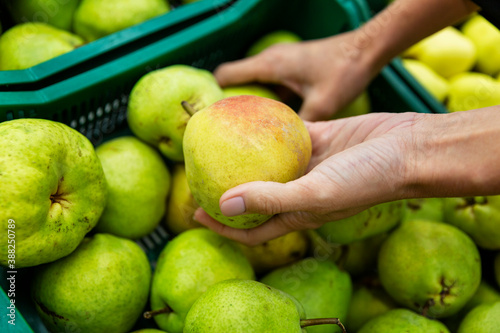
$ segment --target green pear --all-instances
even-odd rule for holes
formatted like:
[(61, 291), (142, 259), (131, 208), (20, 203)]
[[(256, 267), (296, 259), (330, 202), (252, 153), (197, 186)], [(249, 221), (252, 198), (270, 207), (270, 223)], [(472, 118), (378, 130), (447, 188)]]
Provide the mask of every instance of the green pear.
[(465, 36), (469, 37), (475, 45), (477, 50), (477, 62), (476, 67), (478, 71), (490, 75), (494, 75), (500, 72), (500, 30), (482, 16), (480, 15), (475, 15), (462, 25), (461, 30)]
[(86, 41), (91, 42), (95, 40), (143, 22), (160, 15), (167, 13), (169, 10), (168, 2), (164, 0), (143, 0), (139, 1), (133, 0), (81, 0), (80, 4), (74, 13), (73, 26), (75, 33), (83, 37)]
[(50, 332), (74, 332), (79, 331), (88, 333), (97, 332), (125, 332), (130, 330), (141, 314), (148, 298), (151, 276), (151, 269), (146, 255), (140, 247), (132, 241), (107, 234), (96, 234), (91, 237), (85, 238), (73, 253), (52, 263), (41, 266), (34, 276), (32, 288), (32, 294), (36, 307), (37, 312)]
[(245, 84), (247, 85), (232, 86), (224, 87), (223, 89), (224, 97), (228, 97), (242, 95), (251, 95), (269, 98), (274, 100), (281, 101), (277, 94), (270, 89), (262, 85), (256, 84)]
[(430, 94), (434, 96), (439, 102), (444, 102), (448, 94), (449, 90), (449, 84), (447, 80), (443, 77), (438, 74), (431, 68), (424, 63), (420, 61), (413, 59), (402, 59), (402, 63), (404, 67), (422, 86), (428, 90)]
[(159, 224), (165, 213), (167, 196), (170, 188), (170, 174), (161, 156), (155, 149), (132, 136), (122, 136), (104, 143), (96, 148), (96, 152), (101, 162), (108, 184), (108, 194), (107, 205), (96, 227), (97, 232), (110, 233), (122, 237), (133, 239), (144, 237), (153, 231)]
[(303, 39), (296, 34), (288, 30), (275, 30), (277, 31), (270, 32), (263, 36), (253, 43), (246, 53), (246, 57), (253, 56), (261, 52), (271, 46), (276, 44), (289, 43), (294, 43), (299, 42)]
[(173, 166), (172, 177), (172, 185), (167, 204), (167, 213), (165, 219), (165, 223), (169, 231), (176, 235), (187, 230), (203, 226), (193, 220), (194, 211), (199, 207), (190, 191), (186, 176), (184, 164), (177, 164)]
[(436, 320), (430, 319), (413, 312), (413, 311), (405, 309), (393, 309), (368, 321), (357, 333), (398, 333), (402, 332), (409, 333), (449, 333), (449, 331), (444, 324)]
[[(2, 151), (0, 158), (0, 222), (0, 232), (11, 241), (0, 242), (1, 265), (16, 268), (33, 266), (53, 261), (65, 256), (75, 250), (84, 237), (96, 224), (106, 204), (107, 190), (106, 181), (101, 164), (91, 143), (84, 135), (64, 124), (48, 120), (36, 119), (19, 119), (0, 123), (0, 144)], [(15, 248), (15, 256), (8, 255)]]
[(269, 332), (278, 333), (307, 332), (303, 328), (311, 325), (327, 323), (338, 323), (337, 320), (322, 321), (306, 320), (303, 307), (295, 298), (284, 292), (256, 281), (239, 279), (233, 279), (220, 282), (209, 288), (192, 306), (186, 318), (184, 333), (206, 333), (211, 332), (254, 333)]
[(384, 289), (378, 286), (359, 286), (354, 289), (350, 303), (348, 313), (345, 322), (347, 328), (349, 332), (357, 332), (366, 323), (370, 320), (387, 312), (390, 310), (397, 308), (397, 306), (393, 299), (386, 293)]
[(361, 115), (369, 113), (371, 109), (371, 105), (370, 98), (367, 91), (365, 89), (360, 95), (356, 97), (356, 99), (341, 110), (334, 114), (333, 119), (337, 119), (355, 116)]
[(150, 72), (142, 77), (135, 85), (130, 94), (127, 118), (129, 126), (135, 135), (146, 142), (158, 148), (163, 155), (174, 161), (183, 161), (183, 137), (187, 122), (192, 114), (188, 113), (183, 106), (183, 101), (189, 112), (193, 113), (206, 107), (223, 98), (223, 93), (212, 73), (186, 65), (174, 65)]
[(463, 73), (450, 78), (450, 87), (447, 105), (448, 110), (452, 112), (469, 110), (493, 106), (500, 104), (500, 82), (489, 76), (481, 73), (470, 72), (468, 73)]
[(159, 257), (153, 279), (151, 293), (151, 311), (146, 313), (146, 317), (153, 316), (159, 327), (171, 333), (183, 332), (184, 322), (185, 317), (194, 302), (212, 285), (220, 281), (236, 278), (243, 279), (255, 279), (254, 272), (250, 264), (234, 241), (225, 238), (208, 229), (200, 228), (186, 231), (174, 238), (162, 251)]
[(497, 254), (494, 261), (494, 271), (497, 283), (500, 287), (500, 254)]
[(392, 298), (400, 304), (430, 317), (440, 318), (452, 315), (457, 312), (469, 301), (476, 291), (481, 280), (481, 261), (477, 247), (469, 236), (456, 227), (443, 223), (421, 220), (414, 220), (403, 223), (389, 236), (380, 249), (378, 261), (378, 271), (381, 283)]
[(276, 268), (290, 264), (305, 257), (308, 247), (308, 238), (305, 233), (299, 231), (295, 231), (253, 247), (250, 247), (240, 243), (237, 243), (251, 264), (257, 274), (265, 273)]
[(457, 227), (467, 233), (474, 241), (480, 247), (492, 250), (500, 250), (500, 229), (498, 225), (500, 221), (500, 196), (479, 196), (475, 197), (467, 197), (445, 198), (443, 207), (444, 213), (444, 221)]
[(386, 232), (396, 226), (401, 221), (404, 206), (402, 200), (395, 201), (376, 205), (353, 216), (335, 221), (326, 223), (318, 229), (318, 233), (329, 242), (341, 244), (348, 244), (357, 241), (362, 240), (375, 235)]
[(219, 207), (219, 200), (223, 193), (238, 185), (253, 181), (270, 181), (284, 183), (300, 178), (305, 172), (311, 156), (311, 140), (305, 124), (293, 110), (283, 103), (271, 99), (255, 96), (243, 95), (225, 98), (194, 114), (189, 121), (184, 134), (184, 153), (187, 177), (190, 189), (198, 204), (212, 217), (222, 223), (232, 227), (242, 229), (256, 227), (267, 220), (272, 216), (261, 214), (248, 214), (231, 217), (223, 216)]
[(148, 328), (146, 329), (142, 329), (132, 332), (133, 333), (168, 333), (162, 330)]
[(468, 313), (459, 326), (458, 333), (468, 333), (472, 332), (477, 333), (486, 333), (497, 332), (500, 325), (500, 301), (490, 304), (483, 304), (476, 307)]
[(465, 36), (457, 29), (451, 26), (445, 28), (418, 42), (403, 53), (403, 56), (416, 59), (424, 63), (435, 71), (439, 75), (445, 78), (449, 78), (454, 75), (469, 71), (474, 65), (476, 61), (476, 48), (474, 44), (469, 38)]
[(5, 32), (0, 38), (0, 70), (19, 70), (29, 68), (36, 65), (71, 51), (77, 47), (82, 45), (83, 41), (80, 37), (63, 30), (51, 26), (44, 23), (24, 23), (16, 25)]
[(57, 28), (68, 31), (72, 30), (73, 15), (80, 1), (81, 0), (66, 0), (62, 1), (48, 0), (7, 0), (7, 6), (12, 18), (16, 23), (35, 22), (39, 22), (46, 23)]
[(418, 219), (434, 221), (439, 222), (444, 222), (444, 214), (443, 207), (444, 203), (443, 198), (419, 198), (415, 199), (409, 199), (405, 200), (406, 209), (403, 214), (403, 221), (414, 220), (418, 220)]
[(341, 257), (342, 266), (347, 272), (353, 276), (359, 276), (370, 271), (375, 270), (377, 262), (378, 251), (388, 235), (388, 233), (383, 233), (358, 241), (352, 242), (344, 246), (345, 256), (343, 260)]
[[(342, 323), (346, 318), (352, 293), (352, 286), (351, 279), (348, 273), (341, 271), (332, 261), (324, 261), (311, 258), (307, 258), (288, 266), (276, 269), (262, 278), (260, 282), (280, 290), (296, 298), (303, 307), (308, 318), (328, 318), (333, 317), (338, 318)], [(339, 328), (335, 326), (325, 325), (307, 328), (307, 331), (311, 333), (319, 333), (340, 332)]]

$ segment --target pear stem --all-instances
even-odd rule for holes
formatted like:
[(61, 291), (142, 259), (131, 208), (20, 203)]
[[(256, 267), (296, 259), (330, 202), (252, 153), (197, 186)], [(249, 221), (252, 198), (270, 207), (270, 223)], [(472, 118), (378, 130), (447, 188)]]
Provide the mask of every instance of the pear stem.
[(300, 320), (300, 324), (302, 328), (310, 326), (323, 325), (328, 324), (332, 324), (337, 325), (341, 328), (343, 333), (346, 333), (346, 330), (344, 326), (338, 318), (317, 318), (313, 319), (306, 319)]
[(143, 317), (147, 319), (150, 319), (155, 316), (159, 314), (172, 312), (172, 310), (170, 307), (166, 306), (166, 307), (156, 310), (148, 311), (144, 312)]
[(197, 112), (191, 104), (186, 101), (182, 101), (181, 104), (185, 111), (191, 116), (192, 116)]

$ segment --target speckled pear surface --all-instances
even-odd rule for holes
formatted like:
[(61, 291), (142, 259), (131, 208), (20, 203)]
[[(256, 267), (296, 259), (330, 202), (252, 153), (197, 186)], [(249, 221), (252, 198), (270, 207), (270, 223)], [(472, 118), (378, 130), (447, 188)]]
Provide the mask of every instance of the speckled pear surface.
[(500, 326), (500, 301), (490, 304), (483, 304), (476, 307), (469, 312), (465, 317), (459, 326), (458, 333), (468, 333), (472, 332), (477, 333), (484, 333), (497, 332)]
[(420, 315), (410, 310), (404, 309), (394, 309), (374, 318), (365, 324), (357, 333), (399, 333), (403, 332), (408, 333), (449, 333), (449, 331), (444, 324), (436, 320), (433, 320)]

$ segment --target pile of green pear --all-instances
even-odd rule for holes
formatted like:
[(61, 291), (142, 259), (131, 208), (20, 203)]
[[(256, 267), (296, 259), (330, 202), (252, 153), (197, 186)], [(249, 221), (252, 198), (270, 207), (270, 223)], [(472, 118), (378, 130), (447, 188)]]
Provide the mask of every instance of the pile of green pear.
[(444, 104), (450, 112), (469, 110), (492, 106), (500, 104), (500, 30), (480, 15), (476, 13), (457, 25), (446, 27), (412, 46), (402, 54), (402, 64), (415, 78), (424, 87), (440, 102)]
[[(304, 175), (311, 155), (311, 142), (304, 123), (270, 86), (258, 85), (221, 88), (211, 72), (178, 63), (150, 72), (138, 80), (130, 93), (127, 117), (129, 130), (94, 147), (84, 135), (61, 123), (39, 119), (18, 119), (0, 123), (0, 144), (4, 152), (0, 157), (0, 230), (5, 235), (15, 232), (15, 256), (8, 242), (0, 242), (1, 266), (29, 276), (31, 301), (48, 332), (163, 332), (244, 333), (417, 332), (493, 332), (500, 324), (500, 196), (411, 199), (380, 204), (347, 218), (327, 223), (315, 230), (296, 231), (253, 247), (230, 240), (199, 224), (192, 216), (199, 206), (220, 223), (236, 228), (250, 228), (266, 222), (272, 216), (249, 214), (228, 218), (219, 211), (219, 198), (227, 189), (253, 180), (287, 182)], [(153, 251), (144, 247), (145, 239), (166, 228), (169, 241), (159, 241)], [(351, 108), (370, 105), (366, 95)]]

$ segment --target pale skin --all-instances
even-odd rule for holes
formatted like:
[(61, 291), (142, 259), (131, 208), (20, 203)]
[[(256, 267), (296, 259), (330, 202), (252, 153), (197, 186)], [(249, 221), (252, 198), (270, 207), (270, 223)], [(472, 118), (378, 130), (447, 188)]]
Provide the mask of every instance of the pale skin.
[(269, 182), (253, 182), (240, 185), (225, 192), (219, 200), (222, 213), (229, 216), (251, 213), (274, 214), (271, 219), (258, 227), (244, 230), (227, 227), (214, 220), (202, 208), (196, 211), (194, 219), (227, 237), (252, 246), (296, 230), (315, 229), (327, 222), (350, 216), (379, 203), (409, 198), (491, 195), (500, 194), (500, 106), (449, 114), (377, 113), (331, 121), (318, 121), (329, 117), (356, 97), (388, 61), (421, 39), (463, 18), (479, 8), (472, 2), (467, 0), (396, 0), (393, 4), (359, 29), (324, 39), (293, 44), (274, 46), (254, 57), (221, 65), (214, 73), (222, 86), (256, 81), (282, 84), (296, 92), (304, 101), (299, 114), (304, 120), (312, 138), (313, 152), (306, 176), (285, 184)]

